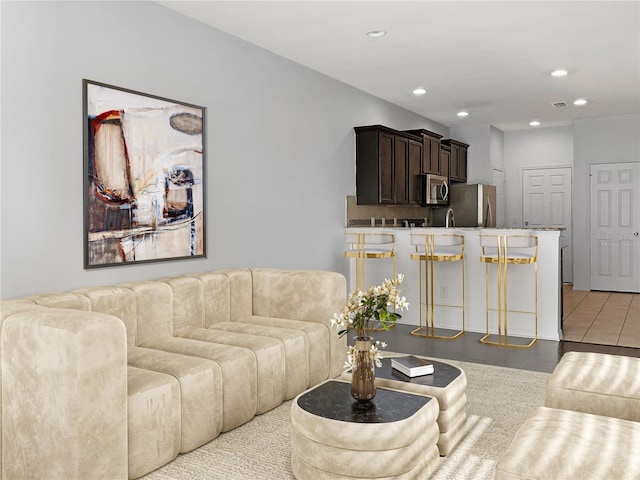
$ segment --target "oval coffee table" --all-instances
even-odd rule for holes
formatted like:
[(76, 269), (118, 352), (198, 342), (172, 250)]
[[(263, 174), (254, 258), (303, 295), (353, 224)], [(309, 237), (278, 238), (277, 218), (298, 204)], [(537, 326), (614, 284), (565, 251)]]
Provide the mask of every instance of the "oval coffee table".
[[(454, 448), (465, 432), (467, 399), (466, 394), (467, 379), (463, 370), (451, 364), (426, 358), (434, 367), (434, 374), (417, 377), (409, 377), (391, 367), (391, 358), (384, 358), (382, 362), (382, 367), (376, 367), (376, 386), (400, 390), (407, 392), (432, 396), (438, 400), (440, 410), (437, 421), (440, 432), (438, 443), (439, 454), (445, 456)], [(340, 378), (347, 381), (351, 380), (351, 371), (345, 371)]]
[(292, 429), (292, 468), (297, 480), (309, 480), (354, 478), (365, 479), (383, 478), (422, 479), (427, 478), (439, 463), (437, 418), (439, 409), (437, 401), (431, 397), (379, 388), (374, 399), (364, 404), (354, 400), (350, 393), (351, 383), (335, 380), (329, 380), (295, 397), (292, 403), (291, 413)]

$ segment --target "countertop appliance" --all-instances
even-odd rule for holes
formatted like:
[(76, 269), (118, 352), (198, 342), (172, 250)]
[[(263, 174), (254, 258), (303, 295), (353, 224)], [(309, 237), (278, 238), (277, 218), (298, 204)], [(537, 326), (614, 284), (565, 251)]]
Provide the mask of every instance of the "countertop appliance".
[(422, 175), (421, 196), (421, 204), (429, 206), (438, 205), (449, 205), (449, 192), (448, 177), (429, 174), (427, 175)]
[[(481, 227), (496, 228), (496, 188), (494, 185), (482, 184), (453, 184), (449, 186), (449, 206), (453, 209), (455, 221), (454, 227)], [(444, 226), (446, 213), (447, 209), (433, 209), (433, 224), (439, 226)]]

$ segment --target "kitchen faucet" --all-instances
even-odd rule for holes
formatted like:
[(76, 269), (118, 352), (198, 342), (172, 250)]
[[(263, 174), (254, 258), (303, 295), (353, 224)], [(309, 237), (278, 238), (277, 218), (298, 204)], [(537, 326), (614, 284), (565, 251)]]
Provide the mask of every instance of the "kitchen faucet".
[(445, 228), (449, 228), (449, 223), (451, 219), (451, 227), (455, 226), (455, 221), (453, 208), (449, 207), (446, 213), (445, 222)]

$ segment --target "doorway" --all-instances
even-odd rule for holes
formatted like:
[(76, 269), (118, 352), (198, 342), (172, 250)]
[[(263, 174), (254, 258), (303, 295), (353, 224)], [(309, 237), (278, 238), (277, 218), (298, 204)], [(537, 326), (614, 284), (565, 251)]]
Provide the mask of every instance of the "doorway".
[(523, 228), (543, 228), (547, 227), (564, 228), (560, 233), (560, 247), (562, 251), (562, 274), (563, 282), (573, 282), (573, 265), (571, 215), (572, 209), (572, 167), (555, 167), (549, 168), (522, 169), (522, 210)]
[(640, 162), (632, 163), (615, 163), (591, 165), (590, 173), (591, 185), (590, 190), (591, 232), (591, 289), (595, 290), (640, 293), (640, 207)]

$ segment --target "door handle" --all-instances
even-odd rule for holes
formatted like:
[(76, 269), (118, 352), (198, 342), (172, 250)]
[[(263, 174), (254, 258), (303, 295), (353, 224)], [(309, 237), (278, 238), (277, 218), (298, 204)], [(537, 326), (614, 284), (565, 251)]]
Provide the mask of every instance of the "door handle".
[(528, 226), (530, 224), (528, 223), (530, 222), (526, 221), (524, 222), (525, 226)]
[(634, 234), (633, 235), (637, 237), (640, 235), (640, 232), (634, 232)]

